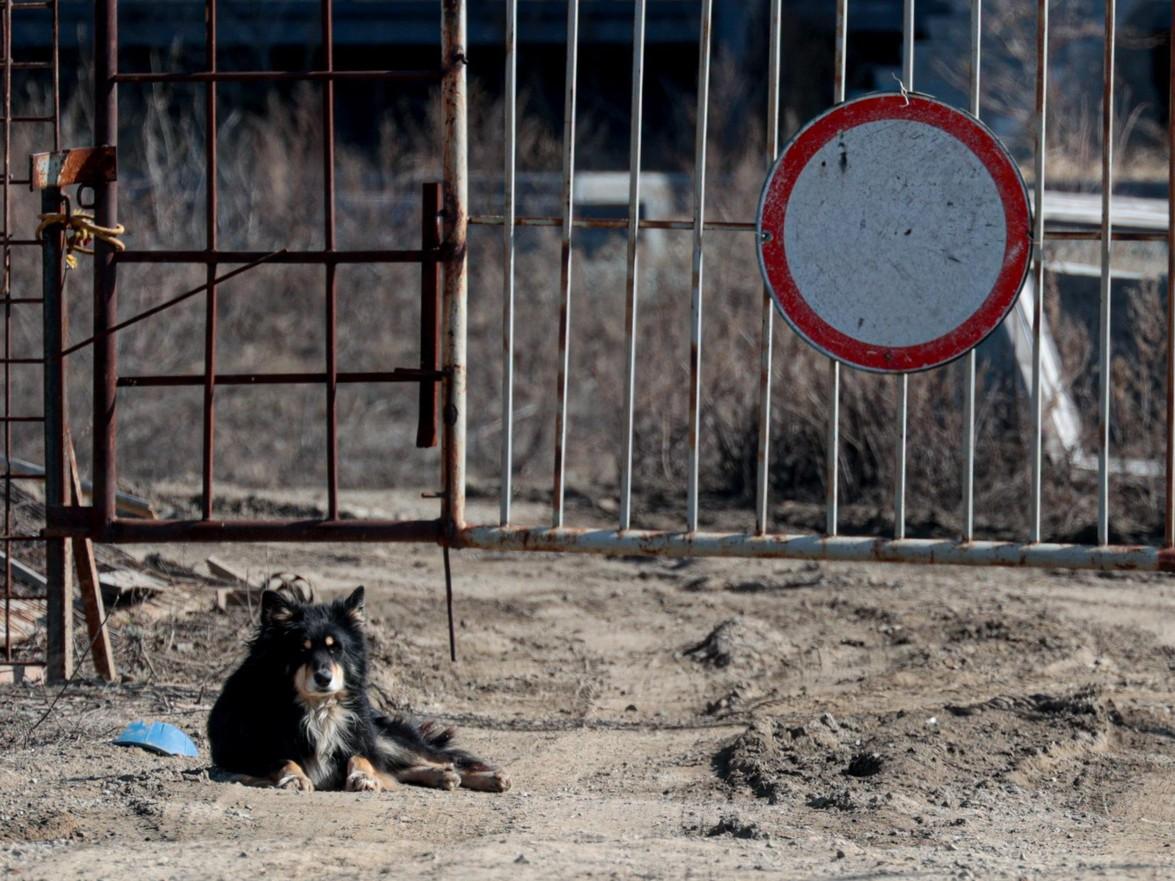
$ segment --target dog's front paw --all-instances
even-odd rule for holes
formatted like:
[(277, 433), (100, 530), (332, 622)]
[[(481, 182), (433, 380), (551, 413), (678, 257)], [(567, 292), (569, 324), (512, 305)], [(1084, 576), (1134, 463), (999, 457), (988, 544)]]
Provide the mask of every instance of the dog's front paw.
[(281, 789), (302, 792), (313, 792), (315, 788), (313, 783), (306, 775), (290, 773), (282, 777), (276, 782), (275, 787)]
[(376, 792), (381, 791), (382, 787), (378, 779), (362, 771), (355, 771), (348, 776), (346, 780), (345, 787), (346, 791), (353, 792)]

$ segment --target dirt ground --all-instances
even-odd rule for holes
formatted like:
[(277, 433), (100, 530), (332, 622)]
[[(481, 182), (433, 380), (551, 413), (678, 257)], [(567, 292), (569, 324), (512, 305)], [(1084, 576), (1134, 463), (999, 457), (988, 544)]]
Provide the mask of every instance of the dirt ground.
[[(377, 700), (460, 724), (465, 744), (503, 764), (515, 783), (504, 796), (403, 787), (380, 795), (259, 790), (210, 781), (204, 723), (220, 681), (240, 656), (251, 619), (247, 605), (214, 612), (210, 589), (180, 576), (166, 597), (112, 615), (125, 682), (113, 687), (79, 679), (34, 729), (58, 690), (26, 685), (0, 689), (0, 877), (32, 881), (267, 878), (709, 878), (764, 874), (792, 878), (1170, 878), (1175, 871), (1175, 692), (1175, 581), (1160, 576), (750, 561), (699, 561), (460, 552), (454, 558), (459, 663), (448, 661), (440, 553), (434, 546), (239, 546), (142, 548), (197, 571), (210, 553), (257, 577), (279, 569), (303, 573), (327, 593), (367, 585)], [(137, 718), (166, 720), (186, 729), (202, 750), (196, 759), (164, 758), (110, 744), (120, 727)], [(361, 501), (383, 514), (404, 513), (373, 492)]]

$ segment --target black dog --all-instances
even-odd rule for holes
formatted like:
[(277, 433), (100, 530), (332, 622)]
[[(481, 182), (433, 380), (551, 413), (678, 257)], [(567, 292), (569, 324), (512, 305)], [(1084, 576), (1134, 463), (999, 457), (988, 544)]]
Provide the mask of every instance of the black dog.
[(451, 746), (453, 730), (376, 712), (367, 697), (367, 652), (362, 630), (364, 589), (360, 586), (348, 598), (325, 604), (304, 603), (267, 589), (262, 596), (261, 620), (245, 661), (228, 679), (211, 712), (207, 727), (215, 766), (242, 783), (307, 791), (318, 789), (376, 791), (404, 782), (451, 790), (459, 786), (500, 793), (511, 786), (507, 776), (481, 760)]

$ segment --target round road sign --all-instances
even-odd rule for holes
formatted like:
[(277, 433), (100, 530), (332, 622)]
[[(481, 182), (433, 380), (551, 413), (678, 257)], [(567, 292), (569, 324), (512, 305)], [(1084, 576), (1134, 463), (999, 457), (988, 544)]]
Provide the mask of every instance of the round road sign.
[(995, 135), (972, 116), (919, 94), (873, 95), (841, 104), (812, 121), (788, 144), (770, 172), (762, 192), (757, 220), (760, 266), (776, 304), (789, 324), (814, 347), (845, 363), (878, 372), (906, 372), (933, 368), (964, 354), (998, 326), (1015, 301), (1027, 273), (1031, 251), (1029, 200), (1019, 169)]

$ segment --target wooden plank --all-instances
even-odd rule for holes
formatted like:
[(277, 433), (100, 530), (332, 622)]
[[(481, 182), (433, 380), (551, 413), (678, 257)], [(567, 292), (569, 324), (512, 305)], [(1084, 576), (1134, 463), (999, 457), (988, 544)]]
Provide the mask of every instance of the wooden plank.
[[(116, 681), (117, 673), (112, 647), (106, 627), (106, 617), (92, 540), (86, 538), (71, 538), (90, 642), (92, 658), (99, 675), (109, 682)], [(66, 435), (66, 452), (72, 497), (75, 501), (80, 498), (81, 487), (72, 439)]]
[(39, 683), (44, 681), (45, 675), (45, 667), (38, 665), (18, 665), (0, 664), (0, 685), (9, 685), (19, 683)]
[(45, 617), (45, 606), (43, 601), (12, 598), (9, 603), (7, 636), (5, 629), (5, 601), (0, 598), (0, 648), (4, 648), (9, 639), (14, 646), (34, 638)]
[(240, 573), (227, 564), (215, 557), (210, 556), (205, 560), (209, 570), (212, 575), (229, 581), (236, 582), (247, 587), (250, 586), (248, 580)]
[[(157, 515), (148, 499), (128, 492), (120, 491), (116, 494), (117, 516), (152, 520), (157, 519)], [(40, 476), (44, 474), (44, 469), (41, 465), (14, 457), (7, 459), (0, 454), (0, 464), (8, 465), (14, 475)], [(82, 504), (92, 489), (90, 481), (84, 480), (80, 483), (84, 494), (78, 496), (78, 504)]]
[[(48, 584), (45, 576), (13, 557), (11, 561), (13, 577), (14, 581), (34, 590), (39, 594), (47, 593)], [(6, 564), (7, 558), (3, 551), (0, 551), (0, 568)]]

